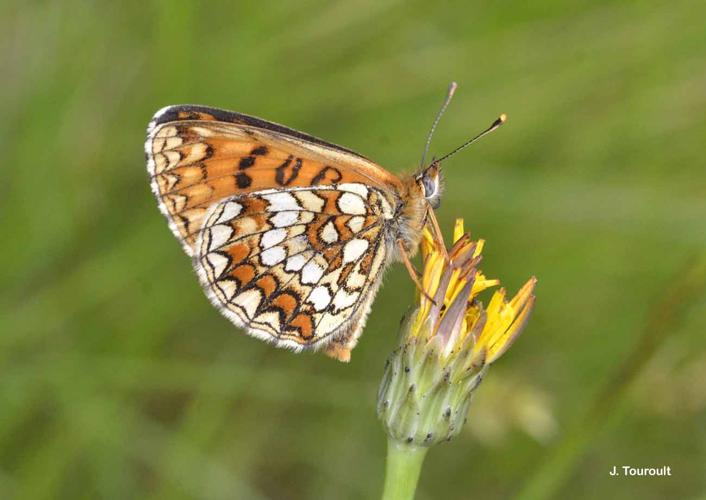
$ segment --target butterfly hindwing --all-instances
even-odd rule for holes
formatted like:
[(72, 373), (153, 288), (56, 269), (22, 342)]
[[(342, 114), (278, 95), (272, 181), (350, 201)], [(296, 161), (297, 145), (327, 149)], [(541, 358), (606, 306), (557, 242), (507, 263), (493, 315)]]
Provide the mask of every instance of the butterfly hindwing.
[(354, 343), (363, 326), (386, 262), (386, 252), (384, 224), (392, 215), (391, 207), (380, 190), (356, 183), (265, 190), (232, 196), (216, 204), (208, 211), (195, 248), (194, 265), (211, 301), (233, 322), (255, 336), (294, 349), (322, 346), (334, 340), (343, 345)]

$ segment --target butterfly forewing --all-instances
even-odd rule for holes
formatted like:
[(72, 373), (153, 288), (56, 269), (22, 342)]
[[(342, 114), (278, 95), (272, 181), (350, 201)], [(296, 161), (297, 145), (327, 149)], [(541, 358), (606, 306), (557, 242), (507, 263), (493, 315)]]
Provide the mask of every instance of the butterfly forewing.
[(399, 180), (369, 160), (346, 149), (290, 129), (245, 115), (196, 106), (177, 106), (167, 108), (156, 115), (149, 127), (146, 150), (152, 187), (175, 235), (182, 240), (185, 251), (191, 255), (207, 209), (216, 202), (235, 194), (266, 189), (346, 183), (360, 183), (383, 188), (399, 184)]

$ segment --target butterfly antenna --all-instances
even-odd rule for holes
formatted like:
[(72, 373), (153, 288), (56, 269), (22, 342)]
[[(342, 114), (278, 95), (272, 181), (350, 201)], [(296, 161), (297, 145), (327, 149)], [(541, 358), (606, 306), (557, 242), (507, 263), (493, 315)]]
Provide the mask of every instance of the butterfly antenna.
[(449, 104), (456, 90), (457, 86), (456, 82), (451, 82), (448, 88), (448, 90), (442, 106), (437, 114), (432, 126), (428, 134), (426, 142), (425, 147), (421, 160), (420, 167), (424, 166), (426, 157), (428, 153), (430, 146), (433, 134), (441, 118)]
[(507, 121), (507, 115), (503, 113), (486, 129), (475, 136), (466, 142), (449, 153), (434, 161), (435, 164), (438, 164), (459, 152), (469, 146), (483, 137), (488, 134), (494, 131)]

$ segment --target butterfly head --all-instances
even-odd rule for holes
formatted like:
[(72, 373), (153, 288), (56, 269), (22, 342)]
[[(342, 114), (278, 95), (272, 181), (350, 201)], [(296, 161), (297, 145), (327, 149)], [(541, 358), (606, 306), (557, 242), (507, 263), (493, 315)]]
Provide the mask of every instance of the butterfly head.
[(419, 186), (424, 197), (434, 209), (438, 208), (440, 204), (440, 198), (442, 190), (442, 180), (440, 166), (438, 162), (433, 162), (433, 163), (421, 171), (415, 178)]
[(452, 83), (450, 87), (445, 100), (434, 122), (428, 135), (421, 161), (422, 168), (420, 172), (414, 177), (424, 197), (434, 209), (438, 208), (440, 204), (440, 197), (442, 189), (441, 163), (486, 135), (500, 127), (506, 121), (507, 117), (504, 113), (487, 128), (458, 147), (440, 158), (433, 160), (429, 166), (423, 167), (431, 142), (432, 135), (456, 88), (456, 84)]

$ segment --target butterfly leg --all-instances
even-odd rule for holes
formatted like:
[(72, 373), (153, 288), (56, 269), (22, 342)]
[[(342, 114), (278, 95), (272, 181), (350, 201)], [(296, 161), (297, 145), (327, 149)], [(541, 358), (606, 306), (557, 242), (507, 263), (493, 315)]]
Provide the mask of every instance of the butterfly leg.
[(420, 293), (423, 295), (434, 304), (436, 305), (435, 301), (424, 291), (423, 287), (419, 278), (419, 273), (414, 267), (410, 260), (408, 255), (404, 247), (402, 240), (397, 241), (398, 248), (404, 264), (411, 278), (415, 284)]
[(443, 234), (441, 230), (437, 219), (435, 215), (434, 210), (427, 201), (427, 211), (429, 224), (434, 238), (438, 248), (442, 249), (445, 259), (448, 263), (449, 259), (448, 252), (444, 243)]

